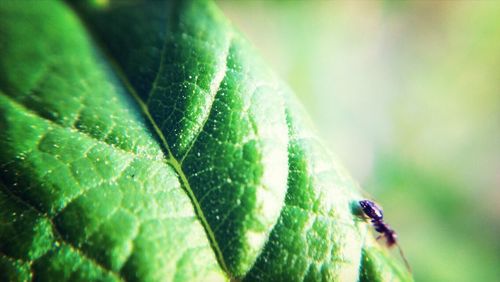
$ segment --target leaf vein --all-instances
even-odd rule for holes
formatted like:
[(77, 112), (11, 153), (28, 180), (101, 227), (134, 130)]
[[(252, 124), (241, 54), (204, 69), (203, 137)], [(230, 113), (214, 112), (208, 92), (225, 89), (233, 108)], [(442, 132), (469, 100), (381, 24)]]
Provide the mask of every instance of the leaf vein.
[(9, 101), (29, 114), (45, 121), (51, 126), (54, 126), (58, 128), (66, 130), (70, 132), (81, 134), (95, 142), (105, 146), (122, 153), (128, 155), (141, 159), (145, 159), (149, 160), (164, 163), (160, 161), (155, 157), (143, 154), (139, 154), (131, 151), (128, 151), (116, 146), (115, 144), (109, 143), (99, 139), (83, 131), (69, 127), (66, 127), (57, 123), (52, 120), (47, 118), (40, 115), (36, 110), (29, 107), (16, 100), (10, 96), (0, 92), (0, 95), (6, 97)]
[[(64, 239), (64, 238), (53, 221), (50, 217), (48, 217), (46, 213), (42, 213), (37, 207), (22, 197), (22, 195), (15, 194), (10, 188), (2, 182), (1, 182), (4, 192), (8, 193), (8, 195), (35, 212), (41, 217), (47, 219), (47, 220), (51, 226), (55, 236), (62, 242), (67, 244), (69, 247), (105, 273), (107, 273), (113, 276), (119, 280), (124, 281), (120, 274), (113, 271), (107, 268), (99, 263), (94, 259), (90, 257), (81, 250), (79, 249), (70, 242)], [(37, 259), (31, 261), (32, 264)], [(39, 258), (43, 257), (42, 254)]]
[(204, 130), (204, 128), (211, 114), (216, 97), (220, 89), (221, 84), (225, 77), (226, 77), (228, 68), (227, 63), (228, 58), (232, 43), (232, 39), (230, 36), (225, 50), (222, 56), (224, 58), (220, 68), (215, 75), (210, 85), (209, 91), (208, 95), (210, 99), (209, 102), (210, 104), (209, 109), (206, 113), (206, 115), (203, 120), (198, 131), (191, 142), (190, 146), (189, 146), (184, 154), (180, 159), (179, 164), (181, 165), (192, 149), (197, 140), (199, 136)]

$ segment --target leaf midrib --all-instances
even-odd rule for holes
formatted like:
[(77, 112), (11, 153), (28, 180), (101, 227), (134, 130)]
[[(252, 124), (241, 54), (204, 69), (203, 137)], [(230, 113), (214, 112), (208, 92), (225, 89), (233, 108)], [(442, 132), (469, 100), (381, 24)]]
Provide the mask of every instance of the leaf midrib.
[[(136, 91), (127, 78), (120, 66), (116, 61), (96, 38), (84, 22), (79, 18), (89, 33), (92, 37), (94, 43), (102, 53), (107, 62), (123, 84), (127, 90), (137, 103), (142, 112), (153, 127), (162, 144), (166, 150), (168, 155), (165, 160), (165, 163), (171, 166), (179, 176), (181, 184), (184, 188), (194, 207), (195, 212), (199, 219), (207, 234), (210, 244), (221, 267), (225, 273), (231, 279), (233, 278), (228, 268), (221, 250), (217, 241), (214, 233), (206, 218), (186, 176), (182, 169), (181, 163), (175, 158), (165, 137), (150, 113), (148, 107)], [(208, 114), (202, 125), (209, 119), (209, 114)], [(192, 144), (196, 143), (197, 134), (193, 140)], [(218, 86), (214, 91), (218, 91)], [(200, 131), (204, 130), (201, 126)], [(226, 60), (228, 54), (226, 52)]]
[[(206, 233), (217, 260), (224, 273), (228, 276), (230, 280), (234, 279), (230, 272), (214, 233), (206, 218), (186, 176), (182, 169), (182, 162), (189, 152), (199, 135), (209, 117), (215, 98), (214, 94), (210, 108), (197, 133), (194, 137), (187, 151), (182, 158), (182, 161), (178, 161), (173, 154), (171, 148), (161, 130), (151, 115), (147, 105), (140, 96), (130, 82), (119, 64), (109, 52), (105, 46), (93, 32), (86, 22), (72, 6), (65, 3), (69, 10), (73, 12), (84, 28), (87, 32), (91, 40), (106, 61), (130, 94), (134, 99), (149, 122), (154, 129), (168, 155), (165, 161), (166, 164), (171, 165), (174, 170), (179, 176), (181, 184), (193, 204), (194, 210)], [(214, 85), (213, 80), (210, 86), (210, 91), (217, 93), (226, 74), (227, 68), (227, 61), (231, 41), (229, 39), (224, 59), (224, 70), (219, 82)], [(149, 95), (154, 91), (155, 85), (160, 74), (162, 63), (165, 57), (166, 45), (168, 41), (164, 40), (162, 47), (162, 51), (160, 61), (155, 79), (153, 81), (151, 89)], [(218, 73), (214, 79), (218, 80)]]

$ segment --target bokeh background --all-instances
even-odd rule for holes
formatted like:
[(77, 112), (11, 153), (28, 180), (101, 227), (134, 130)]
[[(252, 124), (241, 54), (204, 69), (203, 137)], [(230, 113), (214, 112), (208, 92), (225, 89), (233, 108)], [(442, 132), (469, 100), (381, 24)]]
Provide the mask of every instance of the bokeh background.
[(401, 243), (413, 267), (416, 281), (500, 281), (500, 20), (500, 1), (491, 0), (449, 1), (262, 1), (218, 1), (219, 5), (229, 18), (253, 43), (265, 59), (291, 86), (304, 103), (323, 138), (357, 180), (384, 208), (388, 222), (399, 232)]

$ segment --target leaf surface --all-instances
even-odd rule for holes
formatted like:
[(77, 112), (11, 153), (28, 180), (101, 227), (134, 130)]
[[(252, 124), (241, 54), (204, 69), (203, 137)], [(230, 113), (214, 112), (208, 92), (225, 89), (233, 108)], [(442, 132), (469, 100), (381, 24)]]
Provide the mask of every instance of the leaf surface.
[(27, 5), (7, 0), (0, 5), (0, 166), (2, 170), (0, 198), (0, 269), (6, 280), (120, 280), (215, 281), (229, 279), (283, 281), (352, 280), (391, 277), (397, 280), (409, 279), (367, 236), (367, 224), (351, 211), (360, 198), (355, 182), (338, 166), (316, 136), (292, 94), (267, 68), (240, 34), (234, 30), (210, 1), (75, 1), (70, 3), (35, 1)]

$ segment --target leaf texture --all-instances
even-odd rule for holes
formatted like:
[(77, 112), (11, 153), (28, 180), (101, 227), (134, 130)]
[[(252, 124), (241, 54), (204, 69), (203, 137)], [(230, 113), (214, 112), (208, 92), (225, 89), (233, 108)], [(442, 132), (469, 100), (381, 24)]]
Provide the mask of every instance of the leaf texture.
[(368, 225), (352, 212), (360, 196), (357, 185), (324, 148), (292, 93), (268, 69), (245, 39), (232, 27), (211, 1), (40, 1), (27, 2), (4, 1), (0, 6), (0, 165), (2, 171), (0, 197), (0, 274), (3, 281), (59, 280), (222, 281), (229, 279), (251, 281), (302, 281), (411, 280), (410, 276), (369, 238)]

